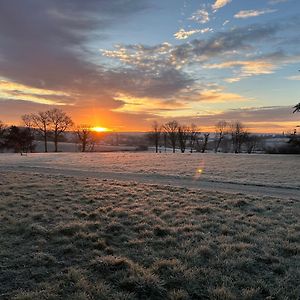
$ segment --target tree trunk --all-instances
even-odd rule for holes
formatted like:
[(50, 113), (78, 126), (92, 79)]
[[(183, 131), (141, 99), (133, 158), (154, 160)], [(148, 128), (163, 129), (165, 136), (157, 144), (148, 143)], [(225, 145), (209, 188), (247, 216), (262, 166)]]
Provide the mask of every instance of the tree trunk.
[(204, 143), (202, 149), (202, 151), (200, 152), (205, 153), (205, 150), (206, 152), (208, 142), (209, 134), (205, 134), (204, 137)]
[(215, 153), (217, 153), (221, 143), (222, 139), (223, 138), (219, 138), (217, 144), (215, 148)]
[(84, 140), (82, 143), (82, 152), (85, 152), (86, 148), (86, 143)]
[(47, 143), (47, 136), (45, 132), (44, 134), (44, 144), (45, 152), (47, 153), (48, 152)]
[(53, 151), (58, 152), (58, 133), (55, 128), (54, 135), (54, 142), (55, 150)]

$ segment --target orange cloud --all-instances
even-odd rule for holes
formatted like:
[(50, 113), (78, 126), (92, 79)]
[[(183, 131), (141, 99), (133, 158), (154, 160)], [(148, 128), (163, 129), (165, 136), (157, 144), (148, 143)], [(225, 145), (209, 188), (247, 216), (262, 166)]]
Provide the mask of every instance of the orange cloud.
[(60, 97), (62, 98), (70, 95), (66, 93), (61, 91), (56, 91), (47, 89), (43, 89), (32, 87), (11, 81), (6, 80), (2, 79), (0, 82), (0, 98), (6, 99), (17, 100), (30, 101), (36, 103), (52, 105), (63, 105), (65, 104), (57, 99)]
[(206, 90), (200, 93), (199, 97), (198, 95), (198, 100), (202, 102), (216, 103), (229, 102), (243, 102), (251, 100), (240, 95), (235, 93), (231, 93), (225, 92), (221, 89), (217, 89), (215, 90)]

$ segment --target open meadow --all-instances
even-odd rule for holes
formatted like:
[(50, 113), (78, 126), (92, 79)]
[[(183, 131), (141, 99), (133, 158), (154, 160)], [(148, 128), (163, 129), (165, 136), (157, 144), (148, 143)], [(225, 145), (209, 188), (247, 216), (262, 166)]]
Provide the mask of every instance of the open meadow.
[[(209, 299), (300, 299), (300, 213), (299, 158), (295, 156), (194, 154), (111, 153), (107, 154), (87, 153), (49, 153), (24, 156), (9, 154), (0, 154), (0, 299)], [(230, 184), (235, 185), (235, 192), (227, 192), (226, 187)], [(259, 193), (247, 191), (247, 186), (255, 188)], [(177, 184), (165, 184), (164, 177)], [(206, 188), (202, 188), (201, 183), (207, 182)], [(271, 187), (274, 194), (268, 194)]]

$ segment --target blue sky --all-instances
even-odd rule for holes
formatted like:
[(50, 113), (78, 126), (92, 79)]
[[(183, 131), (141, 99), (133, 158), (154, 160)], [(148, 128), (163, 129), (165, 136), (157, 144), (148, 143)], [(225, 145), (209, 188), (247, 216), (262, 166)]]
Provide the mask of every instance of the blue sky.
[(21, 114), (59, 106), (71, 114), (77, 123), (90, 123), (94, 126), (103, 126), (118, 130), (147, 130), (155, 119), (162, 122), (174, 119), (187, 123), (193, 122), (203, 128), (212, 130), (215, 123), (222, 118), (229, 121), (240, 120), (252, 131), (271, 132), (292, 131), (297, 124), (299, 117), (291, 114), (292, 106), (300, 101), (300, 31), (300, 2), (296, 0), (215, 0), (206, 1), (188, 0), (118, 0), (110, 1), (92, 0), (88, 1), (78, 0), (46, 0), (10, 1), (0, 0), (0, 119), (8, 123), (18, 122)]

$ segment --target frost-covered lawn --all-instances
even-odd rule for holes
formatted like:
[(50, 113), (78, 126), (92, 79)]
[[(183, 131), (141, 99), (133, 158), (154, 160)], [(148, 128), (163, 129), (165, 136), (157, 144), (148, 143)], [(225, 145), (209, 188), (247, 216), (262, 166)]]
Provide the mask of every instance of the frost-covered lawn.
[[(7, 172), (0, 170), (0, 299), (186, 299), (299, 299), (300, 265), (300, 226), (299, 201), (291, 200), (228, 194), (162, 186), (115, 182), (105, 180), (48, 175)], [(78, 155), (70, 156), (75, 165), (76, 160), (86, 166), (97, 169), (101, 165), (108, 169), (110, 163), (115, 170), (137, 170), (143, 163), (147, 164), (147, 171), (157, 171), (158, 165), (154, 164), (155, 159), (146, 160), (144, 155), (124, 154), (125, 164), (120, 164), (122, 155), (100, 155)], [(65, 162), (62, 155), (37, 156), (26, 158), (49, 163), (53, 160), (61, 166), (72, 167), (72, 163)], [(204, 170), (217, 170), (219, 155), (213, 160), (208, 154)], [(238, 172), (237, 159), (242, 163), (247, 157), (233, 158), (229, 162), (223, 162), (222, 167), (230, 166)], [(194, 167), (187, 166), (185, 170), (194, 170), (204, 156), (191, 157)], [(253, 157), (262, 172), (267, 163), (259, 157)], [(169, 173), (172, 163), (167, 161), (162, 169)], [(273, 160), (285, 161), (285, 157), (265, 158), (269, 162)], [(177, 154), (178, 164), (183, 167), (184, 163)], [(249, 162), (247, 172), (255, 169)], [(264, 171), (271, 175), (271, 168)], [(231, 174), (238, 179), (238, 174)], [(285, 163), (292, 167), (290, 161)]]
[(180, 177), (194, 177), (198, 179), (219, 181), (287, 187), (296, 187), (300, 188), (300, 157), (296, 155), (264, 155), (260, 154), (254, 155), (238, 154), (220, 154), (208, 153), (204, 154), (196, 153), (191, 154), (171, 153), (165, 153), (157, 154), (148, 152), (144, 153), (136, 152), (138, 153), (67, 153), (29, 154), (27, 157), (16, 154), (0, 154), (0, 168), (9, 165), (19, 165), (38, 166), (69, 169), (76, 169), (94, 171), (124, 172), (141, 173), (152, 173), (172, 175)]

